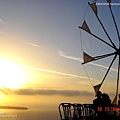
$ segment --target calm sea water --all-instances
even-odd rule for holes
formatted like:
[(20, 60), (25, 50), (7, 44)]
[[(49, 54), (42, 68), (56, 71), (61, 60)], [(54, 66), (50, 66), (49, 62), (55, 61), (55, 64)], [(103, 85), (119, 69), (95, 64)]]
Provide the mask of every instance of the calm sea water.
[(11, 109), (7, 110), (2, 110), (1, 108), (0, 113), (0, 120), (60, 120), (58, 111), (57, 110), (55, 111), (49, 111), (35, 110), (9, 110)]

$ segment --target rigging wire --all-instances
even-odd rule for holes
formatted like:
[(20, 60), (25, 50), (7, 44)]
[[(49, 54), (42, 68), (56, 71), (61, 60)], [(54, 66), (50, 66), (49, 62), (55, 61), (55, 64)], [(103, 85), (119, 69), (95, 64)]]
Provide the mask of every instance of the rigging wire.
[(89, 5), (87, 5), (87, 7), (83, 16), (83, 18), (81, 22), (81, 25), (85, 19), (86, 12), (87, 12)]
[[(85, 71), (89, 81), (92, 86), (93, 86), (93, 85), (88, 74), (86, 69), (84, 65), (83, 66), (83, 67)], [(81, 47), (82, 53), (83, 51), (82, 42), (82, 38), (81, 31), (80, 29), (80, 35)]]
[[(80, 37), (81, 41), (80, 39), (81, 43), (81, 47), (82, 53), (84, 51), (83, 48), (83, 40), (81, 30), (80, 31)], [(90, 78), (88, 73), (84, 65), (83, 66), (83, 67), (85, 71), (89, 81), (91, 85), (92, 87), (93, 85)], [(85, 19), (85, 16), (88, 10), (89, 5), (88, 5), (86, 10), (84, 14), (83, 20), (82, 21), (86, 20)], [(89, 24), (90, 22), (90, 11), (89, 13)], [(86, 44), (85, 45), (85, 41), (84, 44), (86, 47), (86, 49), (88, 49)], [(93, 44), (91, 42), (90, 40), (90, 44)], [(91, 47), (91, 51), (92, 53), (92, 49)], [(91, 40), (91, 35), (90, 38)], [(88, 51), (89, 51), (90, 50), (88, 50)]]
[[(90, 11), (88, 9), (88, 13), (89, 17), (88, 15), (89, 19), (88, 17), (89, 24), (90, 29), (91, 28), (90, 15)], [(91, 36), (89, 36), (90, 38), (90, 46), (92, 46)], [(90, 50), (92, 54), (92, 47), (90, 47)]]
[[(95, 43), (94, 49), (95, 48), (94, 51), (94, 55), (96, 51), (97, 53), (97, 49), (98, 51), (102, 43), (101, 42), (97, 45), (97, 41)], [(103, 8), (100, 16), (102, 17), (100, 17), (102, 20), (103, 15), (104, 5)], [(100, 23), (99, 26), (97, 33), (97, 37), (99, 35), (100, 29)], [(99, 47), (96, 48), (96, 46), (97, 46)]]
[(84, 44), (87, 50), (88, 52), (89, 50), (85, 42), (84, 43), (85, 40), (83, 36), (82, 38), (82, 34), (80, 29), (80, 38), (82, 51), (84, 51), (83, 48), (83, 44)]
[[(86, 69), (84, 65), (83, 66), (87, 75), (92, 86), (93, 86), (93, 85), (88, 74)], [(83, 39), (81, 39), (81, 45), (82, 51), (84, 51), (82, 46), (83, 42), (82, 44), (83, 40), (82, 42)], [(109, 24), (109, 30), (111, 26)], [(116, 13), (117, 15), (118, 10)], [(85, 11), (85, 13), (86, 13), (86, 12)], [(84, 13), (84, 15), (85, 15), (85, 14)], [(85, 16), (84, 17), (85, 19)], [(98, 33), (99, 33), (99, 32), (98, 31)], [(80, 32), (80, 34), (81, 34), (81, 33)], [(81, 36), (82, 38), (82, 35)], [(105, 35), (104, 36), (105, 38)], [(105, 47), (105, 49), (106, 49), (106, 48)]]
[[(108, 32), (112, 26), (110, 25), (114, 22), (112, 21), (111, 21), (108, 26), (108, 30), (107, 28)], [(118, 8), (115, 13), (114, 15), (117, 15), (119, 11), (118, 9), (120, 8)], [(107, 47), (106, 48), (101, 50), (98, 54), (102, 53)], [(103, 38), (104, 39), (106, 35), (104, 35)], [(103, 13), (103, 8), (102, 11)], [(100, 42), (100, 44), (101, 44), (101, 43)], [(100, 45), (99, 46), (100, 48)]]
[[(117, 37), (119, 37), (116, 39), (119, 39), (119, 47), (120, 45), (120, 38), (118, 26), (116, 20), (114, 16), (116, 15), (113, 13), (111, 5), (109, 5), (110, 12), (112, 17), (115, 29)], [(118, 9), (117, 12), (119, 11)], [(117, 46), (117, 45), (116, 44), (116, 46)]]
[(92, 87), (93, 87), (93, 85), (91, 81), (87, 71), (84, 65), (83, 66), (83, 67), (87, 75), (88, 79), (89, 80)]

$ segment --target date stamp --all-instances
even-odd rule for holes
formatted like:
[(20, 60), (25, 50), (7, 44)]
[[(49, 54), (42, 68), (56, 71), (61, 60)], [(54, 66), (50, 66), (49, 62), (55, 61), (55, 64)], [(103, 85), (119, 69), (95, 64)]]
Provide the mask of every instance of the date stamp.
[(116, 107), (113, 107), (109, 106), (111, 107), (97, 107), (97, 110), (100, 111), (120, 111), (120, 108)]

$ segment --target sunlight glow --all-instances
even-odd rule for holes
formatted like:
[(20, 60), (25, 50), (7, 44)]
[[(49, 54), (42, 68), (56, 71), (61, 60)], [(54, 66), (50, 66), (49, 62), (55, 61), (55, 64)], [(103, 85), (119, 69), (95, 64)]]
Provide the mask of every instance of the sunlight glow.
[(1, 80), (0, 84), (0, 88), (3, 87), (13, 88), (17, 88), (21, 86), (21, 85), (24, 81), (25, 80), (23, 71), (21, 67), (19, 67), (21, 66), (10, 61), (4, 59), (0, 59), (0, 82)]

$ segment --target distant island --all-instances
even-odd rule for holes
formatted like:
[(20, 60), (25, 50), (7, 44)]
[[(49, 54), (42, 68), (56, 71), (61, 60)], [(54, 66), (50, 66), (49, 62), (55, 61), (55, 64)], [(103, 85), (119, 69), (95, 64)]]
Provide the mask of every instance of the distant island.
[(25, 107), (19, 107), (15, 106), (17, 107), (13, 106), (0, 106), (0, 109), (16, 109), (23, 110), (27, 110), (29, 108)]

